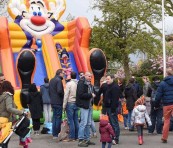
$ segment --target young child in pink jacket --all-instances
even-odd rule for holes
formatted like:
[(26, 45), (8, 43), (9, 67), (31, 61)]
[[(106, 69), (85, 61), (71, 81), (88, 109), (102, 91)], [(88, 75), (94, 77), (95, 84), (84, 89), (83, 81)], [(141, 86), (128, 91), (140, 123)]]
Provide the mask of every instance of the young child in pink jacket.
[(108, 143), (108, 148), (111, 148), (112, 144), (112, 137), (115, 137), (115, 134), (113, 130), (111, 125), (110, 124), (108, 120), (106, 120), (100, 119), (100, 122), (99, 131), (101, 135), (100, 143), (101, 141), (102, 143), (102, 148), (105, 148), (106, 147), (106, 143)]

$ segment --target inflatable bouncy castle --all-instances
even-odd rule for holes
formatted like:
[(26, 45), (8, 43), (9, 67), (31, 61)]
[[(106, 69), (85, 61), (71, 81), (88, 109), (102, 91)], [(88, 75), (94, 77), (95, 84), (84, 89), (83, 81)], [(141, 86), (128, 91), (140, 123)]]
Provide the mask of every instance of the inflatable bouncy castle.
[[(15, 102), (19, 108), (27, 106), (26, 105), (25, 99), (27, 95), (29, 85), (34, 82), (39, 86), (43, 84), (44, 77), (48, 76), (50, 80), (54, 76), (57, 69), (62, 68), (64, 69), (67, 76), (72, 71), (78, 72), (82, 71), (84, 72), (91, 71), (94, 76), (93, 83), (98, 90), (100, 78), (104, 75), (106, 68), (106, 59), (104, 54), (101, 50), (96, 48), (89, 51), (89, 42), (91, 31), (91, 29), (87, 19), (83, 17), (78, 18), (69, 22), (59, 22), (58, 20), (63, 14), (66, 8), (66, 0), (10, 0), (8, 6), (8, 11), (11, 17), (15, 21), (9, 23), (5, 17), (0, 17), (0, 52), (1, 68), (7, 80), (11, 81), (16, 90)], [(97, 98), (94, 103), (97, 104), (98, 100)]]

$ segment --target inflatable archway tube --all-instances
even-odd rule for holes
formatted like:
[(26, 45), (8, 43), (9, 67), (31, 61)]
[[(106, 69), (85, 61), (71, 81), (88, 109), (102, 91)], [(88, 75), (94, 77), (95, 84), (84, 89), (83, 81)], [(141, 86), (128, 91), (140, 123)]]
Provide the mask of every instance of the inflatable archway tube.
[(15, 74), (13, 58), (11, 44), (9, 35), (8, 22), (6, 18), (4, 17), (0, 17), (0, 46), (1, 58), (2, 64), (1, 62), (2, 70), (2, 71), (6, 79), (10, 81), (15, 88), (16, 86), (16, 82), (15, 77), (16, 79), (15, 75), (16, 76)]

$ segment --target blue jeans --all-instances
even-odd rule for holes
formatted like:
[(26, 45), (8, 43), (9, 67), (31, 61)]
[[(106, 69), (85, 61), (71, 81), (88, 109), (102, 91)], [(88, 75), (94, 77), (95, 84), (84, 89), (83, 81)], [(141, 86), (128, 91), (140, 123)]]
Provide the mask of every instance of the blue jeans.
[(132, 111), (134, 110), (128, 110), (128, 125), (129, 129), (134, 130), (134, 126), (131, 125), (131, 119)]
[(72, 139), (77, 139), (78, 137), (79, 122), (78, 121), (78, 106), (77, 108), (76, 103), (67, 103), (66, 111), (69, 125), (69, 138)]
[(62, 106), (60, 105), (52, 105), (53, 114), (52, 121), (52, 134), (54, 137), (58, 137), (59, 132), (60, 134), (61, 129), (62, 115)]
[(116, 112), (112, 113), (110, 108), (107, 108), (107, 115), (108, 113), (110, 123), (115, 133), (115, 139), (118, 143), (119, 141), (120, 129), (118, 119), (118, 110), (117, 108)]
[[(106, 143), (107, 142), (102, 142), (102, 148), (106, 148)], [(110, 142), (109, 144), (108, 142), (108, 147), (107, 148), (111, 148), (112, 144), (112, 142)]]
[(92, 134), (96, 133), (96, 129), (94, 120), (92, 118), (91, 121), (91, 132)]
[(81, 120), (79, 124), (79, 128), (78, 135), (79, 140), (89, 140), (90, 138), (90, 128), (91, 124), (92, 112), (92, 107), (91, 107), (88, 109), (80, 108), (80, 114)]
[(153, 133), (156, 127), (156, 131), (159, 135), (160, 133), (161, 135), (163, 126), (162, 121), (163, 113), (163, 109), (161, 109), (153, 110), (155, 109), (151, 110), (151, 115), (150, 113), (151, 117), (152, 126), (148, 127), (148, 131), (149, 133)]
[(128, 124), (128, 114), (123, 114), (124, 123), (124, 127), (128, 127), (127, 122)]

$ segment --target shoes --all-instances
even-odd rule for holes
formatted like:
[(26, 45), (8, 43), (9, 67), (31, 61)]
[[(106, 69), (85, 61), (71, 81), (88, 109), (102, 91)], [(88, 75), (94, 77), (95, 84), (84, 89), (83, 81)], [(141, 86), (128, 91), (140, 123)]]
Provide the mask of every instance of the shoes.
[(129, 131), (134, 131), (134, 129), (129, 129)]
[(87, 145), (86, 141), (82, 140), (79, 140), (78, 147), (88, 147), (88, 143)]
[(112, 145), (116, 145), (117, 144), (115, 140), (112, 140)]
[(161, 138), (162, 143), (167, 143), (167, 140), (166, 140), (162, 138), (162, 140)]
[(95, 138), (97, 138), (97, 134), (95, 133), (93, 133), (92, 137)]
[(34, 135), (38, 136), (39, 135), (39, 131), (34, 131)]
[(58, 139), (58, 137), (54, 137), (51, 139), (56, 140)]
[(153, 133), (149, 132), (148, 131), (148, 135), (153, 135)]
[(128, 130), (129, 130), (129, 127), (126, 127), (123, 129)]
[(85, 140), (85, 143), (89, 145), (95, 145), (95, 143), (90, 141), (91, 140)]
[(72, 139), (68, 138), (61, 141), (66, 142), (74, 142), (75, 140), (76, 139)]
[(141, 145), (143, 144), (143, 140), (142, 136), (139, 136), (138, 139), (138, 144)]

